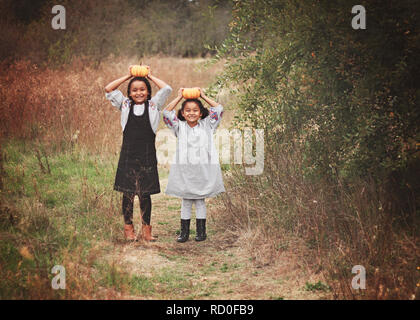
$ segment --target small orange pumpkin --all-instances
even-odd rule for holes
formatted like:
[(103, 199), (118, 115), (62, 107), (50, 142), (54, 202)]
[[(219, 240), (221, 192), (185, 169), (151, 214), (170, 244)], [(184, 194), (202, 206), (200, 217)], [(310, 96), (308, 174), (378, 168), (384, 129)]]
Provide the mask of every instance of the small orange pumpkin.
[(184, 88), (182, 94), (185, 99), (196, 99), (200, 97), (200, 90), (197, 88)]
[(147, 76), (149, 71), (147, 67), (142, 65), (135, 65), (131, 67), (130, 71), (132, 76), (137, 77), (145, 77)]

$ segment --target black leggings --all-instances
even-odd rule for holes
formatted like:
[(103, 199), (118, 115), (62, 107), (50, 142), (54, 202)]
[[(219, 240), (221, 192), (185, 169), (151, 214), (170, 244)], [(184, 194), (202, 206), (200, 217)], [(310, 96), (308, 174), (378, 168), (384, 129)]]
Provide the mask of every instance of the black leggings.
[[(133, 206), (135, 194), (123, 193), (122, 208), (124, 219), (125, 224), (132, 224), (133, 216)], [(151, 215), (151, 199), (150, 195), (144, 195), (140, 198), (139, 196), (140, 203), (140, 207), (142, 218), (142, 223), (146, 225), (150, 225)]]

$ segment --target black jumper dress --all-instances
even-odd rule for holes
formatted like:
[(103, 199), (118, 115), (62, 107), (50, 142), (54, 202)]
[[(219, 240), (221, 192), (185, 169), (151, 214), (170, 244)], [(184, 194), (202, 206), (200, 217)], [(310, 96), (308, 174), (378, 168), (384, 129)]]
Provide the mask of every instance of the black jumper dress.
[(131, 102), (128, 120), (123, 133), (123, 141), (117, 171), (115, 179), (114, 190), (131, 194), (136, 194), (140, 197), (160, 193), (160, 187), (157, 166), (157, 161), (155, 145), (155, 134), (152, 129), (149, 118), (149, 101), (145, 101), (144, 113), (140, 116), (136, 116), (133, 112), (133, 106)]

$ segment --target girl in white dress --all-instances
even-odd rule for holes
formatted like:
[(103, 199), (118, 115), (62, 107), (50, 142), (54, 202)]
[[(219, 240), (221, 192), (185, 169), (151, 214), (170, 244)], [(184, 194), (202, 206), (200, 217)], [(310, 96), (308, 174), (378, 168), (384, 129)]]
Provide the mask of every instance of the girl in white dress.
[(218, 155), (213, 140), (213, 135), (221, 120), (223, 113), (223, 107), (219, 104), (206, 96), (200, 88), (200, 97), (210, 105), (210, 110), (206, 109), (199, 99), (188, 99), (183, 102), (180, 110), (176, 113), (174, 109), (183, 98), (182, 94), (183, 88), (180, 88), (177, 97), (163, 110), (163, 119), (165, 123), (174, 133), (177, 138), (177, 146), (175, 158), (171, 165), (166, 194), (182, 198), (181, 213), (181, 232), (176, 241), (181, 242), (188, 241), (189, 235), (192, 205), (195, 204), (196, 210), (196, 241), (202, 241), (206, 239), (206, 213), (205, 198), (213, 197), (220, 193), (225, 191)]

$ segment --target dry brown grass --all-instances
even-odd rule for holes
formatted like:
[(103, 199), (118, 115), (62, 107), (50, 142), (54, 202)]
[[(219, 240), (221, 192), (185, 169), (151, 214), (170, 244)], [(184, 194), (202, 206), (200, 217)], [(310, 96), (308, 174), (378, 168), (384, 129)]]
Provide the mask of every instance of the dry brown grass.
[[(118, 151), (121, 143), (121, 130), (119, 122), (119, 114), (105, 98), (104, 88), (107, 83), (127, 73), (129, 65), (140, 63), (136, 58), (109, 58), (96, 69), (83, 60), (76, 60), (70, 65), (57, 69), (46, 68), (41, 70), (35, 65), (28, 61), (19, 61), (9, 66), (3, 63), (0, 78), (0, 86), (1, 137), (11, 137), (25, 139), (38, 139), (44, 146), (62, 150), (77, 144), (97, 153), (110, 152), (114, 153)], [(155, 56), (144, 58), (142, 62), (151, 66), (153, 74), (170, 84), (174, 90), (170, 99), (174, 98), (178, 88), (183, 87), (195, 86), (206, 87), (213, 81), (217, 72), (221, 70), (221, 64), (214, 65), (208, 69), (203, 69), (204, 59), (186, 59)], [(122, 92), (126, 93), (126, 83), (120, 87)], [(158, 88), (152, 84), (152, 90), (155, 94)]]
[[(309, 181), (304, 179), (300, 169), (302, 163), (297, 150), (266, 151), (266, 160), (264, 174), (260, 176), (245, 176), (241, 170), (233, 170), (231, 178), (224, 180), (227, 191), (221, 198), (223, 202), (219, 207), (216, 223), (227, 228), (227, 232), (241, 241), (259, 264), (271, 264), (280, 259), (279, 252), (296, 251), (306, 267), (310, 268), (314, 274), (323, 274), (336, 299), (414, 299), (419, 297), (418, 278), (419, 245), (418, 220), (414, 195), (407, 195), (407, 201), (410, 205), (403, 209), (395, 205), (395, 201), (387, 188), (367, 179), (354, 182), (350, 185), (344, 185), (342, 181)], [(351, 285), (353, 276), (352, 267), (356, 265), (363, 265), (366, 270), (366, 290), (354, 290)]]

